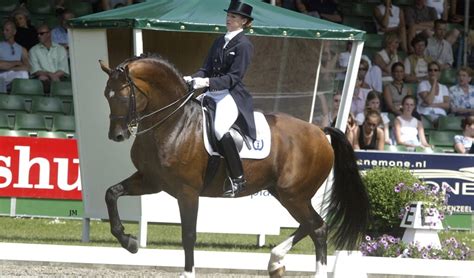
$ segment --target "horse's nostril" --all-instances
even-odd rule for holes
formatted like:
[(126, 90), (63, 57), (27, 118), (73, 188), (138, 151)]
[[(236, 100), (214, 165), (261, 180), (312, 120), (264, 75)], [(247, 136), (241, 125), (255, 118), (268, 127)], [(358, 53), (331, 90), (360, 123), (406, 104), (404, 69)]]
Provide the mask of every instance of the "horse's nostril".
[(124, 136), (120, 134), (121, 135), (117, 135), (116, 137), (116, 141), (120, 142), (124, 140)]

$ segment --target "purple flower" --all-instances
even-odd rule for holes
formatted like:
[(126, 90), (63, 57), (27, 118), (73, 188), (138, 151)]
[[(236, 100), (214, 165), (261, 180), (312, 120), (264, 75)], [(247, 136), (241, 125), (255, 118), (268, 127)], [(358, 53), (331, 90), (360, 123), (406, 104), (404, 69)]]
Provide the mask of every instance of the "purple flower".
[(370, 241), (371, 239), (371, 237), (367, 235), (366, 235), (365, 239), (366, 241)]
[(399, 193), (401, 190), (402, 189), (398, 186), (397, 185), (394, 189), (396, 193)]

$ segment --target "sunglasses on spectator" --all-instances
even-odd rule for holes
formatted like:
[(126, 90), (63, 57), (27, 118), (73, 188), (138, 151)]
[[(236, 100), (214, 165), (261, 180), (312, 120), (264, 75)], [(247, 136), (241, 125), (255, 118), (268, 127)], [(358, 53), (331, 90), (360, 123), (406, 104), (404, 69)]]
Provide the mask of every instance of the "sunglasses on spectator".
[(47, 33), (49, 33), (49, 31), (44, 31), (46, 32), (38, 32), (37, 35), (41, 36)]
[(440, 70), (436, 68), (431, 68), (430, 67), (429, 72), (437, 72)]

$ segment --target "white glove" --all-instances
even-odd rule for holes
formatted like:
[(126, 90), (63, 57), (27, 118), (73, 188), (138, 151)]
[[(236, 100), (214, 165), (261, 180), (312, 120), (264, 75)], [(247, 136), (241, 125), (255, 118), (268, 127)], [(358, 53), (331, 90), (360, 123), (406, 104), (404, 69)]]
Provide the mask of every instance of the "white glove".
[(197, 78), (193, 78), (194, 84), (194, 89), (199, 89), (207, 87), (209, 87), (209, 78), (205, 78), (195, 77)]
[(184, 81), (187, 83), (191, 82), (192, 79), (194, 79), (190, 76), (183, 76)]

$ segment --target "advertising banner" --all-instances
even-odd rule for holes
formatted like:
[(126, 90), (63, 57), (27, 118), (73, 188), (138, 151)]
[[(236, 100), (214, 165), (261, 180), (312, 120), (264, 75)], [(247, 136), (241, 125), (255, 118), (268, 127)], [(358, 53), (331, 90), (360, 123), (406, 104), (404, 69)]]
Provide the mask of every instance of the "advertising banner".
[(79, 161), (76, 140), (72, 139), (67, 139), (23, 137), (0, 137), (0, 197), (7, 197), (57, 199), (78, 200), (82, 199)]
[(474, 156), (470, 155), (452, 154), (429, 154), (410, 152), (395, 153), (391, 152), (363, 151), (357, 151), (356, 154), (358, 161), (359, 169), (364, 170), (370, 169), (374, 167), (394, 167), (396, 166), (410, 169), (414, 174), (427, 184), (436, 184), (440, 186), (445, 185), (449, 186), (451, 190), (448, 201), (448, 209), (455, 213), (471, 213), (474, 206)]

